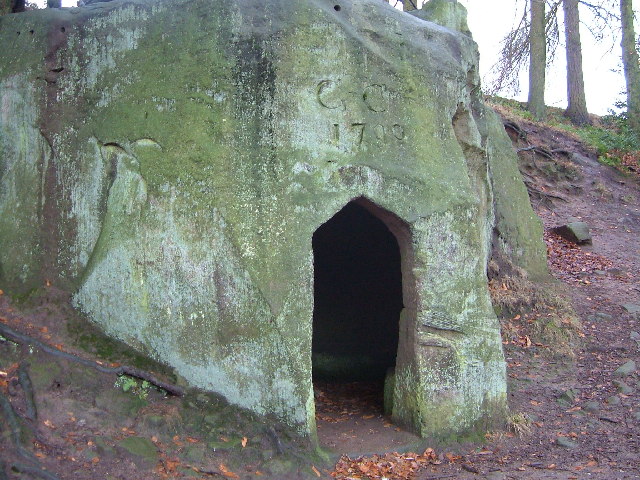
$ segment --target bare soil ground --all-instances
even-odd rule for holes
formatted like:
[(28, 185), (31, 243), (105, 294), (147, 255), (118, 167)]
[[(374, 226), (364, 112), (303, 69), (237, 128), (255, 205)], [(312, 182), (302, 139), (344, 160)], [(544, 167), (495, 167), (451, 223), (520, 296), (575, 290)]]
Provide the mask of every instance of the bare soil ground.
[[(517, 313), (503, 320), (503, 339), (508, 364), (510, 417), (509, 430), (488, 433), (485, 442), (441, 447), (423, 442), (389, 422), (381, 411), (380, 393), (374, 384), (315, 385), (319, 442), (336, 457), (349, 454), (336, 465), (312, 452), (307, 444), (276, 423), (229, 406), (217, 396), (191, 391), (184, 397), (169, 396), (149, 385), (97, 371), (67, 358), (48, 354), (36, 345), (18, 344), (5, 335), (0, 339), (0, 480), (29, 478), (64, 479), (269, 478), (285, 480), (297, 478), (478, 479), (640, 479), (640, 377), (637, 370), (617, 371), (622, 365), (640, 364), (640, 314), (633, 309), (640, 304), (640, 187), (637, 175), (624, 175), (597, 162), (594, 155), (573, 137), (542, 126), (517, 120), (523, 139), (511, 130), (515, 146), (520, 150), (521, 169), (529, 187), (533, 206), (545, 225), (552, 275), (558, 279), (554, 288), (568, 296), (583, 325), (575, 333), (580, 341), (574, 351), (557, 349), (536, 336), (536, 311)], [(70, 308), (68, 296), (49, 285), (21, 299), (0, 294), (0, 321), (5, 326), (88, 360), (98, 360), (104, 365), (133, 364), (170, 382), (179, 382), (171, 372), (102, 337)], [(574, 219), (588, 223), (594, 245), (576, 246), (552, 234), (549, 229)], [(375, 453), (416, 451), (403, 455), (370, 456)], [(33, 392), (35, 412), (30, 411), (29, 391)], [(32, 386), (25, 387), (25, 370)]]

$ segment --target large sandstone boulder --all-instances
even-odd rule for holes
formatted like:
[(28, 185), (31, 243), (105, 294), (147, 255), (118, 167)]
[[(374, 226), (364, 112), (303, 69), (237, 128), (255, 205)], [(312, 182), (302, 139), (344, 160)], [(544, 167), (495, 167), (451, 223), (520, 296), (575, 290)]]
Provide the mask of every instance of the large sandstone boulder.
[(477, 70), (477, 48), (471, 37), (399, 11), (378, 0), (165, 0), (100, 2), (83, 8), (37, 11), (0, 17), (0, 287), (14, 293), (49, 280), (74, 292), (74, 304), (109, 333), (173, 366), (191, 384), (223, 394), (228, 400), (262, 414), (272, 414), (311, 436), (315, 434), (312, 370), (327, 376), (387, 376), (387, 405), (396, 420), (424, 436), (448, 436), (484, 428), (503, 418), (506, 404), (505, 366), (498, 326), (487, 291), (486, 265), (493, 247), (535, 276), (546, 274), (540, 225), (530, 207), (509, 142), (497, 117), (483, 106)]

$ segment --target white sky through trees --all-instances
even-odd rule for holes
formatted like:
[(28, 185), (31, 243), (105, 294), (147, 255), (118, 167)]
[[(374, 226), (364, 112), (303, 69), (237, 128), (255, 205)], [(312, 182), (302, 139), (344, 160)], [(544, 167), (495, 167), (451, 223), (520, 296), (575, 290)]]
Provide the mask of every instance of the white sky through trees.
[[(606, 114), (616, 101), (624, 99), (624, 78), (621, 68), (619, 34), (616, 38), (608, 37), (598, 44), (584, 25), (581, 31), (583, 50), (583, 62), (587, 104), (589, 112), (599, 114)], [(491, 81), (489, 72), (497, 60), (500, 50), (500, 42), (507, 32), (518, 22), (521, 11), (516, 11), (516, 5), (523, 6), (524, 0), (458, 0), (468, 9), (468, 23), (480, 50), (480, 69), (485, 92)], [(546, 105), (566, 108), (566, 93), (565, 54), (562, 45), (558, 50), (553, 65), (547, 74)], [(513, 92), (504, 92), (500, 95), (526, 100), (528, 88), (526, 72), (522, 72), (520, 94), (514, 96)], [(587, 9), (581, 8), (581, 19), (583, 24), (589, 22), (590, 15)], [(63, 6), (75, 6), (78, 0), (62, 0)], [(44, 4), (46, 0), (36, 0), (40, 4)], [(424, 1), (418, 0), (419, 5)], [(616, 30), (620, 27), (615, 25)]]
[[(598, 44), (584, 24), (590, 21), (590, 12), (582, 6), (580, 10), (582, 24), (581, 33), (583, 52), (583, 65), (587, 105), (590, 113), (606, 114), (608, 109), (613, 108), (615, 101), (626, 99), (623, 93), (625, 89), (620, 57), (620, 35), (614, 38), (609, 35)], [(480, 50), (480, 68), (484, 86), (490, 83), (489, 71), (498, 58), (502, 38), (518, 22), (523, 10), (516, 11), (516, 4), (524, 5), (524, 1), (506, 0), (459, 0), (468, 9), (468, 23)], [(562, 41), (555, 57), (554, 63), (547, 73), (546, 91), (545, 100), (547, 105), (566, 108), (566, 72), (565, 52)], [(528, 78), (525, 71), (521, 76), (521, 91), (517, 98), (526, 102), (528, 88)], [(618, 29), (619, 25), (614, 25), (614, 30)], [(564, 32), (561, 26), (561, 37)]]

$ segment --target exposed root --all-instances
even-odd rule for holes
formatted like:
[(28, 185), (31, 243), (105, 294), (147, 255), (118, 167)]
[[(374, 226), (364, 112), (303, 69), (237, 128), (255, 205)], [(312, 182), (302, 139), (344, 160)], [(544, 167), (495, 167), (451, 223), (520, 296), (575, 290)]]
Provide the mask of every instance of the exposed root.
[(27, 419), (34, 421), (37, 419), (37, 410), (34, 398), (34, 392), (32, 383), (27, 371), (28, 363), (26, 362), (21, 363), (17, 373), (19, 382), (23, 390), (25, 396), (26, 410), (25, 415)]
[(47, 353), (94, 369), (103, 373), (119, 375), (126, 375), (144, 380), (162, 389), (175, 396), (184, 396), (184, 389), (178, 386), (162, 381), (149, 372), (130, 366), (106, 367), (95, 362), (63, 351), (46, 344), (27, 335), (17, 332), (4, 324), (0, 323), (0, 334), (12, 341), (22, 345), (32, 345)]
[[(59, 480), (59, 477), (41, 468), (37, 459), (21, 444), (21, 437), (22, 431), (18, 417), (13, 408), (10, 402), (4, 393), (0, 392), (0, 408), (8, 426), (10, 431), (10, 436), (16, 452), (16, 453), (30, 464), (16, 463), (11, 464), (11, 469), (20, 473), (25, 473), (47, 480)], [(5, 475), (4, 466), (0, 465), (2, 467), (2, 473), (0, 473), (0, 478)]]

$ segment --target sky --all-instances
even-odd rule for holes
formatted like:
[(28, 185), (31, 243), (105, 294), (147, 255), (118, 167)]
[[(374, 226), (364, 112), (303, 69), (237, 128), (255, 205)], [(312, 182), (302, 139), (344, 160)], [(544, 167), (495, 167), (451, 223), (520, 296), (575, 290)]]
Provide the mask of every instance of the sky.
[[(583, 47), (583, 65), (587, 104), (589, 111), (600, 115), (606, 114), (616, 101), (624, 99), (624, 78), (621, 72), (619, 38), (608, 38), (598, 44), (584, 27), (581, 31)], [(468, 23), (480, 51), (480, 70), (484, 86), (491, 84), (490, 68), (498, 61), (501, 40), (517, 23), (519, 18), (516, 6), (522, 4), (524, 0), (458, 0), (468, 9)], [(561, 45), (554, 63), (547, 72), (546, 105), (566, 108), (566, 83), (564, 51)], [(526, 101), (528, 84), (526, 71), (522, 73), (521, 90), (519, 95), (515, 95), (511, 92), (503, 92), (502, 95)], [(63, 6), (75, 5), (77, 0), (63, 0)], [(589, 19), (588, 11), (583, 9), (581, 13), (583, 22)], [(640, 33), (640, 29), (636, 25), (636, 33)], [(43, 4), (46, 0), (37, 0)]]

